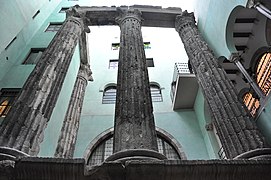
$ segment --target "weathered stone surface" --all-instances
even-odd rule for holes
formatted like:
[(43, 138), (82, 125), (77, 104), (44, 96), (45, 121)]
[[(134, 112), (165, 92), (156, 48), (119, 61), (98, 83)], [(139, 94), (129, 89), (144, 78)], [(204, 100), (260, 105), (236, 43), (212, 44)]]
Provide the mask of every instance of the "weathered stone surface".
[(67, 111), (65, 117), (58, 142), (57, 149), (56, 147), (55, 157), (64, 158), (72, 158), (74, 153), (77, 136), (79, 125), (80, 117), (83, 104), (84, 96), (87, 84), (87, 81), (92, 80), (90, 67), (87, 65), (81, 64), (77, 77), (73, 90)]
[(240, 154), (254, 149), (261, 148), (266, 146), (265, 142), (262, 136), (259, 132), (254, 122), (250, 118), (249, 114), (244, 109), (244, 108), (238, 100), (237, 95), (232, 84), (226, 75), (225, 71), (218, 66), (218, 62), (213, 53), (201, 36), (195, 24), (194, 14), (185, 12), (184, 12), (176, 18), (176, 29), (180, 36), (183, 42), (194, 72), (203, 91), (203, 93), (208, 104), (221, 142), (227, 158), (233, 158)]
[(63, 25), (49, 45), (27, 80), (22, 89), (14, 105), (2, 124), (0, 128), (0, 145), (2, 146), (11, 147), (31, 155), (36, 155), (39, 151), (39, 145), (43, 138), (43, 133), (49, 120), (55, 105), (65, 77), (68, 68), (79, 37), (83, 31), (83, 24), (80, 18), (70, 17), (65, 20)]
[(120, 48), (118, 69), (117, 90), (117, 94), (115, 115), (114, 138), (114, 142), (113, 149), (114, 153), (124, 150), (141, 149), (148, 149), (158, 151), (157, 145), (155, 128), (152, 104), (150, 91), (148, 74), (141, 30), (141, 14), (138, 10), (130, 11), (120, 11), (120, 15), (116, 20), (121, 28)]
[(0, 167), (5, 168), (0, 175), (1, 179), (32, 180), (42, 179), (59, 180), (127, 180), (125, 179), (134, 180), (142, 179), (146, 180), (150, 179), (163, 180), (167, 179), (174, 180), (193, 180), (197, 179), (204, 180), (264, 180), (270, 179), (271, 171), (270, 172), (271, 165), (271, 161), (267, 160), (206, 160), (196, 160), (190, 161), (182, 160), (180, 161), (176, 160), (154, 161), (129, 161), (124, 164), (120, 162), (106, 162), (98, 166), (85, 166), (84, 159), (70, 159), (48, 158), (40, 158), (33, 157), (29, 158), (25, 158), (17, 160), (11, 166), (5, 167), (0, 163)]

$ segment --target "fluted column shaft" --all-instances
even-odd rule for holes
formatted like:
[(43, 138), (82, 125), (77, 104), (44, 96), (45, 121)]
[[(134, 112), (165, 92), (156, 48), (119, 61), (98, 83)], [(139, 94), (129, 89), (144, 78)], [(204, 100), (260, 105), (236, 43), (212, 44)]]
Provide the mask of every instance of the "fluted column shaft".
[(71, 16), (66, 19), (61, 28), (57, 33), (45, 51), (37, 64), (25, 83), (14, 105), (2, 124), (0, 128), (0, 145), (17, 149), (31, 155), (36, 155), (39, 151), (39, 145), (43, 138), (43, 134), (49, 120), (57, 100), (70, 63), (79, 38), (83, 30), (83, 24), (81, 19)]
[(225, 72), (222, 68), (218, 66), (218, 62), (213, 53), (209, 48), (207, 44), (203, 39), (198, 30), (196, 25), (193, 13), (187, 13), (186, 11), (176, 17), (176, 29), (182, 40), (188, 56), (199, 83), (202, 89), (205, 99), (209, 105), (210, 111), (214, 121), (214, 124), (217, 130), (219, 138), (221, 142), (227, 157), (229, 158), (233, 158), (242, 153), (255, 149), (264, 147), (265, 145), (264, 139), (257, 129), (256, 124), (252, 121), (242, 105), (238, 100), (237, 95), (231, 82), (227, 77)]
[(55, 154), (55, 157), (64, 158), (72, 158), (74, 153), (77, 136), (79, 125), (81, 112), (83, 104), (84, 96), (87, 85), (88, 80), (92, 80), (90, 66), (81, 64), (76, 80), (71, 97), (67, 111), (65, 117), (61, 131), (61, 133), (58, 140), (58, 143)]
[(145, 54), (141, 29), (141, 13), (136, 10), (134, 11), (130, 11), (122, 12), (120, 16), (117, 19), (121, 31), (119, 59), (117, 85), (117, 94), (115, 116), (114, 143), (113, 148), (115, 153), (123, 150), (142, 149), (146, 149), (158, 151), (157, 144), (155, 127), (152, 104), (149, 83)]

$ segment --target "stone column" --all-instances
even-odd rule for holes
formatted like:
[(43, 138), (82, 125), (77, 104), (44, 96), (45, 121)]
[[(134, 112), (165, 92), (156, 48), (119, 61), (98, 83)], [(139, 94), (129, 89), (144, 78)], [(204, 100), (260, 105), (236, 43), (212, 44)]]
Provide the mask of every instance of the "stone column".
[(2, 124), (0, 128), (0, 146), (11, 147), (31, 155), (37, 155), (39, 151), (39, 145), (43, 139), (43, 134), (51, 115), (57, 100), (70, 63), (76, 46), (81, 35), (84, 29), (84, 25), (81, 18), (71, 16), (66, 19), (61, 28), (57, 33), (45, 51), (37, 64), (25, 83), (14, 105)]
[(142, 22), (141, 14), (138, 10), (130, 11), (120, 11), (120, 15), (116, 20), (120, 27), (121, 32), (118, 70), (117, 87), (117, 93), (115, 115), (114, 136), (113, 151), (114, 153), (131, 150), (133, 153), (137, 150), (144, 150), (158, 151), (155, 127), (151, 97), (150, 91), (148, 74), (141, 30), (141, 20)]
[(262, 136), (259, 132), (255, 124), (240, 102), (238, 100), (236, 92), (234, 91), (234, 87), (227, 77), (225, 72), (222, 68), (218, 66), (218, 62), (213, 53), (201, 36), (195, 24), (194, 14), (185, 12), (176, 17), (176, 22), (175, 27), (182, 40), (193, 69), (204, 94), (205, 99), (209, 105), (210, 111), (214, 121), (214, 124), (217, 130), (220, 141), (226, 154), (227, 158), (233, 158), (238, 155), (254, 149), (265, 147), (265, 142)]
[(92, 80), (90, 67), (87, 65), (81, 64), (80, 67), (76, 80), (71, 97), (67, 111), (65, 117), (61, 131), (61, 135), (59, 136), (58, 143), (55, 154), (55, 157), (64, 158), (72, 158), (74, 153), (77, 136), (79, 125), (80, 117), (83, 104), (84, 96), (88, 80)]

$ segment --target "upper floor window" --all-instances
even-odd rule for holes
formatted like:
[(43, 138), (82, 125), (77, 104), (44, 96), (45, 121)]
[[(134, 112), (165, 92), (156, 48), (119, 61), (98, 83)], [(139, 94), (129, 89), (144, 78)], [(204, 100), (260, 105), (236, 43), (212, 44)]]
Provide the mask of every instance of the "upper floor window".
[[(117, 93), (116, 85), (112, 85), (105, 88), (103, 93), (102, 104), (115, 104), (116, 100), (116, 91)], [(151, 94), (152, 102), (162, 102), (163, 100), (162, 96), (161, 89), (158, 85), (154, 84), (150, 84), (150, 88)]]
[[(112, 43), (111, 48), (111, 50), (119, 50), (120, 46), (120, 43)], [(144, 49), (151, 49), (151, 46), (150, 42), (144, 42)]]
[(10, 110), (13, 103), (15, 99), (19, 92), (19, 89), (1, 89), (0, 94), (0, 117), (6, 117), (6, 116)]
[(257, 84), (258, 84), (260, 88), (266, 96), (270, 93), (271, 89), (271, 52), (267, 52), (262, 55), (258, 62), (256, 74), (256, 78)]
[(45, 48), (32, 48), (30, 51), (30, 52), (27, 57), (23, 63), (24, 64), (36, 64), (41, 57), (42, 53), (44, 52)]
[(103, 93), (102, 104), (115, 104), (116, 98), (116, 86), (114, 85), (110, 86), (109, 86), (105, 88)]
[(161, 90), (159, 86), (155, 84), (150, 84), (150, 88), (152, 100), (152, 102), (161, 102), (163, 101), (162, 96)]
[[(111, 69), (117, 69), (118, 67), (118, 59), (111, 59), (110, 61), (109, 59), (109, 64), (108, 68)], [(154, 67), (154, 62), (153, 58), (146, 58), (146, 63), (147, 67)]]
[(151, 49), (151, 45), (150, 42), (144, 42), (144, 49)]
[[(265, 96), (268, 96), (271, 90), (271, 52), (266, 52), (257, 60), (256, 73), (256, 81), (259, 87), (262, 91)], [(257, 113), (257, 111), (260, 107), (260, 102), (258, 98), (254, 97), (253, 97), (252, 93), (248, 92), (243, 96), (243, 101), (247, 108), (250, 112), (253, 117), (255, 117)]]
[(258, 109), (260, 107), (260, 103), (258, 99), (253, 97), (252, 93), (248, 92), (243, 96), (243, 101), (250, 113), (253, 117), (255, 117)]
[(61, 28), (62, 24), (62, 23), (57, 22), (55, 23), (50, 23), (46, 30), (44, 31), (47, 32), (56, 32)]
[(60, 13), (66, 13), (66, 11), (70, 8), (68, 7), (62, 7), (59, 12)]
[(109, 60), (109, 67), (107, 68), (112, 69), (117, 69), (118, 67), (118, 59), (113, 59)]

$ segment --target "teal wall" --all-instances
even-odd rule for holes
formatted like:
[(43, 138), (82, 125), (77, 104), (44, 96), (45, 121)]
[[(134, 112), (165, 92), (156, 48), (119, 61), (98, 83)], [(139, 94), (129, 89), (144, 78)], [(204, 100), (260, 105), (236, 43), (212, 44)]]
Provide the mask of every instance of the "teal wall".
[[(144, 42), (151, 42), (151, 49), (146, 49), (146, 58), (153, 58), (155, 67), (149, 67), (148, 69), (150, 82), (158, 83), (162, 89), (163, 102), (155, 102), (153, 103), (156, 126), (163, 129), (173, 136), (182, 146), (185, 153), (188, 159), (209, 159), (208, 151), (205, 145), (205, 141), (199, 126), (197, 116), (193, 109), (174, 111), (172, 109), (172, 102), (170, 96), (171, 85), (174, 67), (174, 62), (187, 62), (187, 57), (180, 39), (175, 29), (165, 28), (149, 28), (143, 27), (142, 30)], [(104, 27), (91, 27), (91, 32), (89, 35), (90, 57), (90, 62), (93, 73), (94, 82), (89, 82), (85, 95), (78, 136), (75, 152), (75, 157), (82, 157), (85, 153), (86, 149), (91, 141), (102, 132), (114, 126), (114, 111), (115, 105), (111, 104), (102, 104), (102, 100), (103, 90), (107, 84), (115, 84), (117, 80), (117, 69), (108, 69), (110, 59), (118, 59), (118, 51), (111, 50), (111, 43), (118, 43), (120, 34), (119, 27), (106, 26)], [(165, 34), (168, 36), (160, 36), (158, 39), (159, 34)]]
[(62, 125), (63, 123), (68, 106), (69, 102), (72, 92), (79, 68), (80, 64), (80, 60), (79, 45), (77, 45), (76, 49), (71, 62), (64, 82), (61, 91), (54, 109), (47, 127), (45, 130), (44, 135), (44, 139), (40, 147), (39, 157), (40, 156), (53, 156), (55, 152), (57, 145), (58, 138), (60, 134)]
[(213, 49), (217, 57), (224, 56), (228, 58), (229, 57), (231, 53), (228, 48), (227, 46), (226, 39), (226, 29), (227, 23), (229, 16), (232, 11), (236, 6), (240, 5), (245, 7), (247, 2), (247, 0), (226, 0), (228, 1), (222, 0), (196, 0), (196, 5), (195, 9), (196, 19), (199, 28), (204, 38), (212, 49)]
[[(1, 69), (0, 74), (0, 86), (3, 87), (2, 83), (5, 83), (5, 85), (9, 85), (5, 82), (7, 81), (6, 76), (14, 65), (19, 65), (23, 61), (24, 57), (23, 53), (28, 53), (29, 50), (27, 46), (31, 45), (32, 38), (36, 34), (43, 23), (48, 17), (54, 8), (59, 2), (59, 0), (53, 1), (49, 1), (43, 0), (39, 1), (29, 0), (27, 2), (22, 0), (11, 1), (7, 1), (3, 0), (5, 1), (1, 1), (0, 12), (0, 27), (1, 31), (0, 36), (0, 65)], [(6, 49), (5, 49), (9, 43), (15, 37), (17, 37), (13, 43)], [(32, 17), (38, 10), (41, 12), (33, 19)], [(14, 70), (11, 71), (14, 72)], [(17, 81), (20, 82), (20, 80)]]
[(204, 100), (203, 93), (202, 95), (202, 91), (199, 87), (198, 93), (196, 98), (194, 107), (197, 117), (200, 128), (204, 138), (204, 140), (208, 154), (211, 159), (215, 159), (218, 158), (218, 154), (219, 148), (218, 143), (213, 130), (207, 131), (205, 126), (212, 122), (208, 109), (207, 105)]
[[(155, 67), (148, 67), (150, 82), (159, 83), (162, 90), (163, 102), (157, 102), (153, 103), (156, 126), (160, 127), (169, 133), (181, 144), (188, 159), (205, 159), (216, 158), (217, 145), (214, 135), (210, 132), (205, 130), (205, 124), (211, 120), (206, 117), (204, 109), (204, 101), (201, 92), (198, 93), (194, 109), (184, 109), (176, 111), (172, 111), (172, 102), (170, 98), (170, 93), (174, 67), (174, 62), (187, 62), (187, 57), (180, 39), (174, 28), (142, 28), (143, 36), (145, 42), (151, 42), (151, 49), (146, 49), (146, 54), (147, 58), (153, 58)], [(79, 3), (78, 1), (44, 1), (44, 4), (33, 3), (29, 11), (23, 15), (20, 13), (25, 11), (24, 6), (20, 7), (21, 9), (16, 10), (19, 16), (10, 17), (13, 23), (19, 21), (14, 30), (5, 32), (6, 36), (4, 37), (0, 35), (0, 40), (7, 43), (1, 44), (0, 65), (1, 69), (0, 74), (0, 88), (21, 87), (34, 67), (34, 65), (22, 65), (31, 48), (46, 48), (55, 34), (54, 32), (44, 32), (50, 22), (63, 22), (65, 18), (65, 13), (58, 13), (61, 7), (68, 7)], [(109, 59), (118, 59), (118, 51), (111, 51), (111, 43), (119, 42), (119, 27), (92, 27), (89, 37), (90, 57), (90, 63), (93, 74), (94, 81), (89, 83), (86, 91), (75, 152), (75, 157), (82, 157), (89, 143), (100, 133), (113, 126), (114, 122), (114, 105), (110, 104), (102, 104), (102, 100), (103, 90), (107, 84), (116, 83), (117, 73), (117, 69), (108, 69), (109, 63)], [(224, 20), (236, 4), (244, 4), (244, 1), (229, 1), (230, 3), (219, 1), (210, 0), (208, 1), (199, 1), (198, 5), (200, 10), (198, 15), (200, 15), (199, 24), (200, 29), (209, 33), (203, 34), (212, 47), (218, 47), (216, 54), (229, 54), (225, 43)], [(44, 140), (41, 145), (39, 156), (53, 156), (64, 118), (70, 97), (79, 66), (79, 53), (77, 48), (51, 118), (45, 131)], [(210, 7), (221, 6), (225, 13), (217, 19), (213, 18), (214, 14), (218, 13), (219, 9), (213, 9), (206, 12), (206, 3)], [(8, 42), (17, 35), (17, 38), (7, 50), (3, 50)], [(19, 4), (9, 3), (4, 6), (10, 10), (15, 6), (19, 8)], [(0, 14), (7, 18), (11, 11), (2, 10)], [(32, 15), (40, 7), (40, 14), (33, 20)], [(10, 26), (6, 20), (0, 25), (2, 29)], [(80, 5), (95, 5), (86, 0), (80, 2)], [(225, 9), (222, 5), (228, 4)], [(212, 33), (212, 38), (207, 34)], [(215, 30), (216, 25), (219, 29)]]

